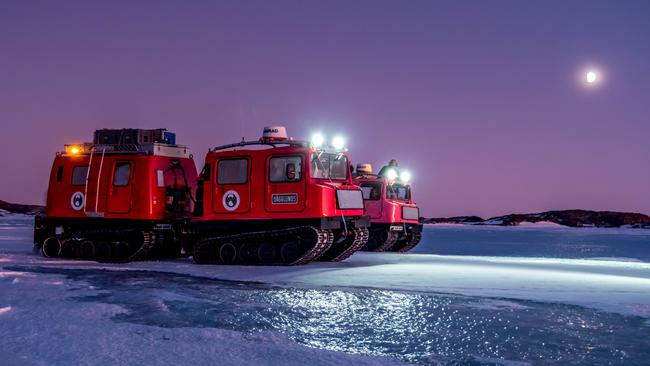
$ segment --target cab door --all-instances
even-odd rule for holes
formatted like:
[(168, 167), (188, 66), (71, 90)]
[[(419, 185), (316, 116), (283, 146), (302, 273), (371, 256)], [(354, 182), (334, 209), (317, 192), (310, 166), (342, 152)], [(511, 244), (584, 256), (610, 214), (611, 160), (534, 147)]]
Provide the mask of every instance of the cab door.
[(131, 206), (134, 169), (134, 162), (121, 160), (122, 161), (116, 161), (112, 164), (111, 173), (110, 186), (108, 187), (107, 210), (110, 213), (126, 213), (130, 212)]
[(304, 166), (304, 156), (297, 154), (290, 155), (273, 155), (266, 159), (266, 172), (265, 208), (267, 212), (289, 212), (304, 211), (306, 204), (306, 185), (307, 177), (304, 176), (305, 171)]
[(251, 161), (250, 157), (237, 157), (235, 158), (221, 158), (216, 160), (214, 168), (215, 173), (213, 180), (213, 212), (222, 214), (235, 213), (247, 213), (250, 209), (251, 196), (250, 165)]

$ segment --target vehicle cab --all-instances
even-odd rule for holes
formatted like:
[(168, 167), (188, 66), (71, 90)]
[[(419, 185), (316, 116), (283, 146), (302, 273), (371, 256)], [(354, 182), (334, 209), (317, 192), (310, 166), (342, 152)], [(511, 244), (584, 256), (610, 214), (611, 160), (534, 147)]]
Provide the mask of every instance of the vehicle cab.
[[(265, 127), (262, 138), (255, 141), (247, 141), (215, 147), (207, 153), (199, 181), (194, 226), (204, 236), (211, 232), (216, 235), (263, 232), (270, 236), (298, 227), (309, 227), (333, 236), (329, 248), (320, 258), (328, 260), (341, 260), (360, 248), (358, 241), (367, 241), (368, 218), (364, 216), (364, 205), (361, 189), (352, 183), (347, 150), (342, 146), (325, 145), (322, 141), (300, 141), (287, 137), (285, 128), (280, 126)], [(278, 250), (286, 243), (277, 242)], [(355, 236), (354, 243), (345, 241)]]
[(347, 150), (328, 147), (317, 147), (307, 142), (271, 135), (257, 140), (216, 147), (208, 152), (199, 180), (199, 190), (196, 214), (201, 220), (234, 220), (255, 221), (259, 224), (271, 224), (266, 220), (279, 220), (304, 221), (325, 228), (339, 229), (348, 224), (354, 226), (363, 215), (363, 201), (361, 189), (352, 183)]

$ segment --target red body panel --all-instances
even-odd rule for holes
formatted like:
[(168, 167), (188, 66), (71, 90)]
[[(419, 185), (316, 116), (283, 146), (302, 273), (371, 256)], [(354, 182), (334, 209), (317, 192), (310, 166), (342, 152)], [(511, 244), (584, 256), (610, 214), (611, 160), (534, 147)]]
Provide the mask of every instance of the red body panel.
[[(336, 190), (359, 190), (357, 186), (353, 185), (349, 171), (345, 179), (335, 180), (311, 178), (310, 165), (311, 154), (315, 151), (311, 147), (284, 146), (264, 149), (247, 149), (210, 152), (206, 155), (205, 165), (211, 173), (209, 179), (202, 177), (204, 196), (204, 215), (196, 218), (202, 220), (247, 220), (270, 219), (301, 219), (333, 217), (359, 217), (363, 215), (363, 209), (338, 209), (337, 204)], [(299, 157), (300, 180), (289, 182), (272, 182), (269, 176), (270, 162), (273, 157)], [(220, 160), (242, 159), (248, 159), (247, 179), (245, 183), (233, 184), (218, 184), (218, 164)], [(235, 191), (240, 203), (235, 209), (226, 209), (226, 196), (233, 196)], [(286, 202), (279, 202), (282, 198)]]
[(419, 219), (405, 219), (402, 214), (404, 207), (418, 208), (410, 196), (409, 199), (403, 200), (388, 197), (387, 193), (389, 188), (389, 181), (380, 177), (374, 176), (370, 177), (357, 177), (353, 180), (354, 184), (360, 185), (363, 191), (365, 185), (377, 187), (371, 197), (364, 192), (364, 200), (365, 214), (369, 216), (372, 223), (382, 223), (389, 224), (396, 223), (419, 224)]
[[(75, 167), (79, 169), (89, 166), (90, 154), (74, 155), (59, 154), (55, 158), (50, 176), (46, 208), (46, 216), (52, 218), (79, 218), (88, 216), (121, 219), (161, 220), (171, 217), (166, 211), (167, 194), (166, 189), (176, 184), (177, 188), (187, 186), (194, 192), (197, 180), (196, 167), (192, 159), (161, 156), (126, 154), (115, 154), (105, 155), (102, 163), (100, 154), (94, 154), (90, 170), (87, 174), (88, 184), (83, 174), (77, 177), (77, 185), (73, 184), (73, 171)], [(185, 179), (169, 169), (172, 160), (178, 161), (185, 173)], [(83, 196), (83, 204), (79, 202), (79, 196)], [(125, 175), (125, 166), (130, 167)], [(116, 172), (119, 166), (120, 172)], [(116, 178), (116, 174), (122, 174)]]

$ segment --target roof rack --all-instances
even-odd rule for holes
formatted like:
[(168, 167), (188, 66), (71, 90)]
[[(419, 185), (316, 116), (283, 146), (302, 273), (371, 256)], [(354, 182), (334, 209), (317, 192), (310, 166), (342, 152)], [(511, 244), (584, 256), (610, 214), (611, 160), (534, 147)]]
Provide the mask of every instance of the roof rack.
[[(173, 157), (191, 157), (190, 151), (186, 146), (173, 144), (160, 143), (154, 142), (155, 143), (133, 144), (103, 144), (85, 143), (78, 145), (65, 145), (65, 150), (58, 154), (73, 155), (80, 154), (85, 155), (94, 152), (105, 154), (122, 154), (145, 155), (149, 155)], [(74, 146), (78, 151), (71, 154), (68, 151)]]
[(115, 152), (114, 153), (149, 153), (151, 145), (129, 144), (90, 144), (90, 149), (97, 151), (104, 151), (107, 153)]
[(267, 141), (242, 141), (238, 143), (223, 145), (215, 147), (209, 150), (212, 152), (239, 147), (248, 146), (252, 146), (256, 145), (261, 146), (270, 146), (276, 148), (280, 145), (298, 147), (308, 147), (309, 145), (307, 142), (291, 140), (287, 140)]

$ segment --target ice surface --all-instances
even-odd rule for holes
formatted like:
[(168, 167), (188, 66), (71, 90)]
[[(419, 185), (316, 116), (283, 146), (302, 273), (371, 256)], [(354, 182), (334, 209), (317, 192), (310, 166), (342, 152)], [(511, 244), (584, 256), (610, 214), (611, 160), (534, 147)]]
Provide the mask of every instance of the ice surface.
[(543, 221), (531, 222), (523, 221), (518, 224), (519, 227), (555, 227), (562, 228), (566, 226), (564, 226), (554, 222), (548, 221)]
[(418, 253), (452, 255), (466, 255), (512, 257), (538, 257), (583, 259), (604, 258), (612, 258), (617, 260), (621, 258), (650, 262), (650, 230), (625, 228), (575, 228), (540, 225), (536, 226), (502, 227), (494, 226), (441, 225), (425, 225), (424, 240), (411, 252)]
[[(648, 242), (643, 230), (568, 232), (555, 228), (485, 228), (426, 227), (424, 240), (417, 250), (433, 252), (447, 245), (465, 246), (471, 256), (422, 254), (358, 253), (342, 263), (319, 263), (295, 267), (196, 266), (190, 259), (132, 263), (121, 265), (45, 258), (31, 252), (31, 223), (27, 219), (0, 230), (0, 327), (11, 337), (3, 337), (0, 352), (4, 364), (191, 364), (376, 364), (406, 362), (429, 364), (498, 364), (503, 365), (550, 364), (612, 364), (643, 365), (650, 357), (650, 263), (637, 255), (625, 256), (625, 260), (612, 260), (616, 251), (607, 242), (636, 248)], [(608, 247), (600, 251), (607, 259), (550, 258), (561, 244), (547, 244), (555, 241)], [(500, 246), (498, 238), (507, 243), (508, 256), (476, 255), (477, 246)], [(520, 253), (528, 256), (532, 245), (549, 257), (516, 257)]]
[(1, 307), (0, 310), (0, 315), (3, 315), (10, 312), (12, 309), (12, 307), (10, 306), (4, 306), (6, 307)]

